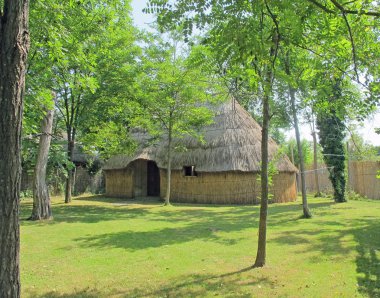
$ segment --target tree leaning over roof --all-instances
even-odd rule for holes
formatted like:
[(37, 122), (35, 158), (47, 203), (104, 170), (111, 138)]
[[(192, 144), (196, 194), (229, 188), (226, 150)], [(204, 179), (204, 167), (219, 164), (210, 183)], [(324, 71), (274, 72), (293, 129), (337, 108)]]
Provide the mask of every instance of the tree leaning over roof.
[(20, 291), (19, 254), (20, 244), (19, 219), (19, 204), (21, 169), (21, 161), (20, 157), (21, 147), (21, 136), (23, 101), (27, 54), (29, 49), (28, 17), (29, 11), (29, 0), (6, 0), (0, 2), (0, 119), (0, 265), (0, 297), (20, 297)]

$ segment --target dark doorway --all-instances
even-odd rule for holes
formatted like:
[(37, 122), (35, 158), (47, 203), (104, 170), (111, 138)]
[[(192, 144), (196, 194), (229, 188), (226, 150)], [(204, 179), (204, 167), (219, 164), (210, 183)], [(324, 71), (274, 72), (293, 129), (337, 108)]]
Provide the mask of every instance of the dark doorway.
[(147, 164), (147, 196), (160, 196), (160, 175), (159, 170), (155, 162), (153, 161), (148, 161)]

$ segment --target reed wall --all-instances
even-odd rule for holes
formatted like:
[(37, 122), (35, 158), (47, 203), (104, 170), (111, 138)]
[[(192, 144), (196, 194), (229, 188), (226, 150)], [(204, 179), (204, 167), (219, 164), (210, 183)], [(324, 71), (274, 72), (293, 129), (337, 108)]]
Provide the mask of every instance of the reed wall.
[(351, 161), (350, 164), (350, 187), (357, 193), (363, 196), (365, 196), (371, 199), (380, 199), (380, 179), (376, 178), (377, 172), (380, 171), (380, 161)]
[[(214, 173), (198, 172), (198, 176), (184, 176), (183, 171), (172, 170), (171, 199), (174, 202), (201, 203), (212, 204), (259, 204), (261, 189), (259, 177), (258, 173), (234, 172), (218, 172)], [(125, 197), (130, 198), (143, 195), (135, 189), (140, 189), (138, 181), (142, 180), (147, 181), (140, 177), (141, 171), (138, 172), (139, 164), (135, 163), (122, 170), (109, 170), (105, 171), (106, 181), (106, 195), (117, 197)], [(296, 190), (295, 173), (288, 173), (284, 172), (273, 176), (273, 184), (270, 188), (271, 202), (286, 202), (295, 201), (296, 197)], [(160, 168), (160, 196), (163, 198), (166, 192), (166, 170)]]
[(133, 189), (134, 179), (133, 174), (134, 172), (132, 167), (127, 167), (126, 169), (116, 170), (108, 170), (104, 171), (106, 180), (106, 195), (114, 197), (123, 197), (132, 198), (134, 195)]
[[(317, 187), (316, 182), (315, 175), (318, 175), (319, 189), (321, 192), (326, 193), (332, 193), (333, 191), (332, 185), (329, 179), (329, 173), (327, 168), (325, 164), (319, 164), (317, 167), (318, 171), (314, 171), (314, 169), (313, 165), (309, 165), (305, 167), (305, 175), (306, 191), (309, 193), (317, 192)], [(300, 187), (299, 186), (299, 191), (301, 191)], [(299, 185), (300, 183), (300, 177), (299, 180)]]
[[(182, 171), (172, 171), (171, 198), (172, 202), (202, 203), (213, 204), (255, 204), (259, 202), (261, 188), (257, 173), (235, 172), (218, 172), (214, 173), (198, 172), (198, 176), (192, 177), (184, 176)], [(296, 194), (295, 173), (280, 173), (273, 178), (273, 187), (271, 187), (270, 193), (273, 194), (272, 202), (288, 202), (296, 200)], [(160, 169), (161, 182), (160, 187), (161, 193), (161, 197), (164, 197), (166, 190), (166, 170)]]
[[(350, 161), (348, 175), (349, 180), (347, 185), (348, 189), (357, 193), (370, 199), (380, 199), (380, 179), (376, 178), (377, 171), (380, 171), (380, 161)], [(321, 164), (316, 172), (318, 174), (320, 190), (325, 193), (332, 193), (333, 191), (332, 185), (329, 179), (329, 173), (325, 165)], [(316, 192), (315, 173), (312, 166), (308, 166), (305, 172), (307, 193)]]
[(270, 193), (274, 194), (273, 195), (273, 202), (280, 203), (290, 202), (295, 201), (297, 197), (296, 180), (296, 173), (283, 172), (278, 174), (273, 177), (273, 184), (270, 188)]

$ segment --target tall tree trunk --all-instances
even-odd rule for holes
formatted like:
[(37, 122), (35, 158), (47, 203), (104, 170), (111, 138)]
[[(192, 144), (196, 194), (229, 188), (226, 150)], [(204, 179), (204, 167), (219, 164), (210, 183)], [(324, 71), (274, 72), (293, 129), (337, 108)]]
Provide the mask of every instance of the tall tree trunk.
[(346, 144), (347, 158), (347, 180), (346, 185), (347, 191), (350, 191), (351, 180), (350, 163), (350, 153), (349, 142), (348, 140)]
[[(73, 177), (74, 171), (69, 165), (67, 169), (67, 174), (65, 192), (65, 203), (70, 203), (72, 199), (72, 193)], [(74, 140), (71, 136), (71, 132), (70, 134), (70, 137), (68, 137), (68, 149), (67, 153), (68, 161), (71, 162), (73, 161), (74, 149)]]
[(289, 86), (289, 90), (290, 94), (292, 111), (294, 126), (295, 132), (298, 151), (298, 155), (300, 163), (300, 167), (301, 189), (302, 198), (303, 212), (303, 217), (306, 218), (311, 218), (311, 213), (308, 207), (305, 178), (305, 170), (303, 153), (299, 130), (297, 112), (295, 104), (295, 94), (296, 90), (293, 87)]
[(269, 126), (270, 113), (269, 112), (269, 95), (265, 94), (263, 101), (263, 114), (262, 135), (261, 152), (262, 156), (261, 177), (261, 191), (260, 214), (258, 244), (256, 259), (253, 267), (264, 267), (266, 260), (266, 235), (267, 221), (268, 199), (269, 188), (268, 185), (268, 167), (269, 163), (268, 158), (269, 154), (268, 153)]
[(52, 110), (47, 110), (46, 114), (42, 121), (41, 126), (41, 131), (42, 133), (40, 137), (38, 155), (34, 173), (33, 196), (33, 208), (32, 213), (29, 219), (32, 220), (52, 219), (52, 214), (48, 189), (46, 181), (46, 172), (48, 160), (48, 155), (50, 147), (52, 129), (53, 123), (54, 113), (54, 109), (50, 109)]
[(29, 49), (28, 19), (29, 9), (29, 0), (5, 0), (3, 6), (0, 10), (0, 297), (20, 297), (19, 250), (19, 204), (21, 169), (21, 137), (23, 102), (27, 54)]
[[(305, 171), (304, 160), (302, 146), (300, 136), (298, 121), (296, 105), (296, 89), (289, 84), (289, 90), (293, 119), (296, 138), (298, 152), (300, 173), (302, 201), (303, 209), (303, 218), (311, 218), (311, 213), (308, 207), (307, 196), (306, 192)], [(290, 54), (289, 50), (286, 54), (285, 71), (287, 75), (291, 78), (292, 76), (289, 53)]]
[(172, 143), (172, 128), (170, 123), (169, 125), (168, 140), (167, 165), (167, 185), (165, 197), (165, 202), (164, 204), (165, 206), (170, 205), (170, 201), (171, 185), (171, 153), (172, 147), (171, 149)]
[(314, 175), (316, 187), (316, 192), (315, 197), (321, 197), (320, 187), (319, 182), (318, 171), (317, 152), (317, 145), (316, 132), (313, 128), (312, 137), (313, 135), (313, 161)]
[(270, 57), (274, 59), (273, 61), (266, 71), (266, 75), (264, 84), (263, 111), (261, 154), (262, 161), (261, 166), (261, 191), (260, 214), (258, 244), (256, 259), (253, 267), (263, 267), (266, 262), (266, 241), (267, 219), (268, 207), (269, 185), (268, 169), (269, 167), (269, 153), (268, 148), (270, 113), (270, 98), (272, 91), (272, 87), (275, 63), (279, 42), (279, 37), (278, 33), (275, 29), (272, 35), (272, 45), (270, 49)]
[[(291, 161), (293, 164), (294, 165), (295, 165), (294, 154), (294, 150), (293, 145), (294, 144), (290, 143), (291, 157)], [(296, 190), (298, 194), (299, 188), (299, 173), (296, 173)]]

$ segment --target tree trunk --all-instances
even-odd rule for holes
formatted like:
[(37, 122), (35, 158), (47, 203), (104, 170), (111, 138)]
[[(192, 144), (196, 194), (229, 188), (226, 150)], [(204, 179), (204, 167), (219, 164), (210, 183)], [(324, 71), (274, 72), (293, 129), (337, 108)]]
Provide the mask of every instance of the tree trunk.
[(314, 129), (312, 133), (313, 139), (313, 164), (315, 180), (316, 187), (317, 193), (316, 191), (315, 197), (321, 197), (320, 187), (319, 182), (318, 172), (317, 153), (317, 145), (316, 132)]
[(165, 206), (170, 205), (170, 201), (171, 185), (171, 157), (172, 135), (172, 131), (171, 124), (169, 124), (168, 141), (168, 146), (167, 165), (167, 185), (165, 197), (165, 202), (164, 204)]
[(0, 297), (20, 297), (19, 252), (19, 204), (21, 169), (21, 137), (23, 102), (27, 54), (29, 47), (28, 23), (29, 1), (25, 0), (5, 0), (3, 6), (0, 10), (5, 14), (0, 15)]
[(52, 219), (52, 214), (48, 189), (46, 182), (46, 171), (48, 160), (48, 155), (50, 147), (52, 127), (53, 125), (54, 109), (50, 109), (52, 110), (47, 110), (46, 114), (42, 122), (41, 129), (42, 133), (40, 137), (39, 147), (37, 160), (35, 169), (34, 174), (33, 197), (33, 208), (32, 213), (29, 219), (32, 220)]
[(267, 221), (268, 199), (269, 188), (268, 185), (268, 167), (269, 163), (268, 158), (269, 154), (268, 153), (269, 126), (269, 121), (270, 117), (269, 110), (269, 95), (265, 95), (263, 101), (263, 114), (262, 135), (261, 152), (262, 156), (261, 175), (261, 192), (260, 215), (259, 229), (258, 242), (258, 246), (256, 259), (253, 267), (264, 267), (266, 260), (266, 233)]
[[(269, 133), (270, 111), (270, 98), (272, 91), (272, 85), (274, 70), (274, 63), (272, 63), (267, 70), (264, 84), (263, 111), (261, 154), (262, 161), (261, 168), (261, 191), (260, 214), (258, 244), (256, 259), (253, 267), (255, 268), (264, 266), (266, 262), (266, 240), (267, 220), (268, 206), (269, 184), (268, 170), (269, 166), (269, 156), (268, 147)], [(272, 34), (272, 45), (270, 49), (270, 58), (276, 59), (279, 41), (279, 37), (276, 31)]]
[(306, 218), (311, 218), (311, 214), (309, 209), (308, 206), (306, 190), (305, 175), (305, 171), (303, 154), (300, 136), (299, 128), (298, 124), (297, 111), (295, 105), (295, 94), (296, 90), (290, 86), (289, 85), (289, 90), (290, 94), (292, 110), (294, 126), (298, 151), (298, 155), (300, 163), (300, 167), (301, 189), (302, 198), (303, 212), (303, 217)]
[[(70, 203), (72, 199), (72, 195), (73, 175), (73, 170), (69, 165), (67, 169), (67, 174), (65, 192), (65, 203)], [(74, 139), (70, 137), (68, 137), (68, 150), (67, 154), (68, 158), (68, 161), (71, 162), (73, 161), (74, 147)]]
[(350, 152), (349, 143), (348, 140), (346, 144), (347, 156), (347, 181), (346, 185), (347, 191), (350, 191), (351, 180), (350, 163)]
[[(294, 165), (295, 165), (294, 156), (294, 150), (292, 142), (290, 145), (291, 155), (291, 161), (293, 164)], [(299, 173), (296, 173), (296, 185), (297, 195), (299, 191)]]

